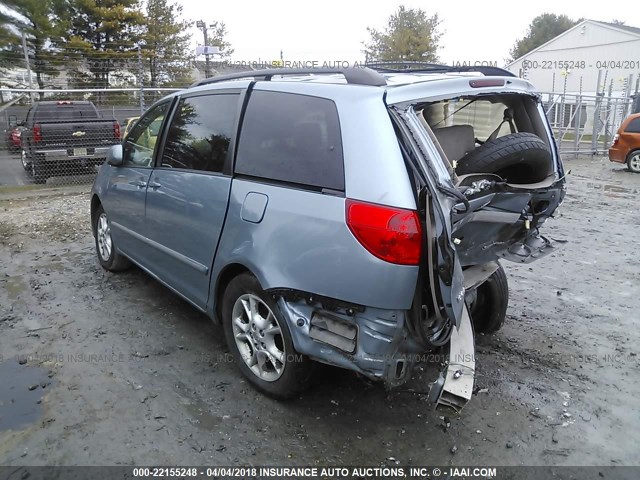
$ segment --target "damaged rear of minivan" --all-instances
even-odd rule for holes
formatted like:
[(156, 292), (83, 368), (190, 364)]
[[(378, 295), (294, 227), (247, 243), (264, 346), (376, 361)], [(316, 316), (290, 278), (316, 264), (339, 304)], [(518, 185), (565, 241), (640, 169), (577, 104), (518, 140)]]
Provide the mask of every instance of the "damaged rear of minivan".
[(388, 94), (387, 100), (415, 187), (416, 199), (427, 223), (436, 222), (435, 229), (442, 233), (432, 240), (429, 271), (439, 272), (442, 288), (439, 296), (452, 302), (444, 302), (450, 316), (458, 321), (461, 313), (464, 284), (466, 290), (473, 290), (488, 272), (497, 269), (497, 261), (503, 259), (520, 263), (529, 263), (553, 251), (552, 242), (539, 233), (539, 228), (554, 212), (564, 197), (565, 187), (563, 168), (540, 100), (528, 83), (522, 80), (501, 78), (471, 79), (460, 78), (446, 83), (447, 90), (457, 92), (453, 96), (445, 92), (424, 98), (412, 98), (420, 84)]
[(519, 79), (499, 77), (471, 78), (465, 76), (443, 82), (441, 89), (427, 82), (389, 88), (386, 98), (413, 185), (419, 212), (429, 234), (425, 239), (427, 250), (421, 269), (424, 288), (417, 290), (414, 313), (408, 318), (423, 345), (439, 346), (450, 340), (454, 329), (461, 326), (465, 307), (476, 332), (491, 333), (499, 330), (505, 318), (508, 301), (507, 280), (499, 260), (528, 263), (552, 253), (554, 242), (540, 234), (540, 228), (561, 203), (565, 192), (563, 167), (540, 100), (528, 83)]

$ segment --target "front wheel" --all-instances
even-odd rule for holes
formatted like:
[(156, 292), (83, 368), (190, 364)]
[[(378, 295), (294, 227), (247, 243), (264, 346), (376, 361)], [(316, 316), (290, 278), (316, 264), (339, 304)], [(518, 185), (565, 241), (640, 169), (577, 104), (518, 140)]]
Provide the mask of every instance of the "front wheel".
[(628, 157), (627, 162), (628, 169), (632, 172), (636, 173), (640, 173), (640, 150), (636, 150), (638, 151), (631, 152)]
[(28, 158), (26, 151), (22, 150), (21, 151), (21, 162), (23, 167), (25, 171), (29, 172), (31, 168), (31, 163)]
[(93, 226), (96, 250), (99, 262), (104, 269), (111, 271), (121, 271), (131, 267), (131, 262), (126, 258), (117, 252), (111, 234), (111, 225), (106, 213), (101, 205), (96, 210), (94, 217), (94, 226)]
[(287, 323), (283, 318), (275, 301), (264, 292), (256, 278), (245, 272), (234, 278), (228, 285), (223, 295), (222, 314), (223, 325), (228, 346), (240, 371), (256, 388), (275, 398), (285, 399), (292, 397), (306, 389), (310, 383), (313, 371), (312, 361), (295, 351)]
[(503, 325), (506, 318), (506, 314), (509, 296), (507, 278), (503, 268), (500, 266), (490, 277), (467, 296), (467, 303), (469, 307), (469, 312), (475, 331), (481, 333), (489, 334), (497, 332)]

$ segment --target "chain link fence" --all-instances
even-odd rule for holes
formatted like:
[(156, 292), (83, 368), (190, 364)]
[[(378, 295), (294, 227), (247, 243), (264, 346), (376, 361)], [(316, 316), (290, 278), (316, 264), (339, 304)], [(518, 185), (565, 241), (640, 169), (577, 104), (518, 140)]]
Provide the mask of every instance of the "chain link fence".
[(21, 89), (2, 89), (4, 104), (0, 106), (0, 129), (3, 133), (3, 144), (0, 150), (0, 186), (15, 185), (35, 185), (54, 186), (92, 184), (98, 166), (105, 161), (109, 147), (120, 142), (123, 136), (148, 105), (177, 89), (85, 89), (32, 91)]
[(542, 93), (545, 110), (562, 154), (588, 154), (595, 155), (606, 154), (621, 123), (629, 115), (638, 111), (639, 107), (635, 97), (605, 96), (604, 94), (588, 95), (557, 93)]
[[(127, 130), (150, 104), (178, 89), (123, 88), (117, 89), (58, 89), (38, 90), (1, 88), (3, 102), (0, 106), (0, 129), (3, 133), (4, 141), (0, 153), (0, 186), (13, 185), (42, 185), (53, 186), (91, 184), (99, 165), (104, 163), (109, 146), (119, 142)], [(587, 95), (568, 93), (542, 93), (543, 105), (563, 155), (606, 154), (616, 132), (625, 117), (640, 110), (640, 102), (637, 93), (622, 95), (610, 91)], [(30, 108), (41, 103), (50, 104), (48, 108), (29, 117)]]

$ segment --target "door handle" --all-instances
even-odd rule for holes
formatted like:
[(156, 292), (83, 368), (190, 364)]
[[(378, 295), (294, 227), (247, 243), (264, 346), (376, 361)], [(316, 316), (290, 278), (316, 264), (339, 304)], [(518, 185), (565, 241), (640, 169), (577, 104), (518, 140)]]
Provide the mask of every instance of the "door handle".
[(148, 187), (152, 189), (157, 189), (161, 187), (161, 184), (154, 182), (152, 182), (148, 184)]
[(139, 188), (143, 188), (147, 186), (147, 183), (143, 181), (133, 181), (132, 184), (133, 185)]

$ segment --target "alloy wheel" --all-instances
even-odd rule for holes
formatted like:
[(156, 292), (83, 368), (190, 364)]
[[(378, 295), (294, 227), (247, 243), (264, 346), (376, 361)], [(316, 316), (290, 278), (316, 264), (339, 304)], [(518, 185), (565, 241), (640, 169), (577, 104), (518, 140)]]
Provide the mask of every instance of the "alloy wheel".
[(97, 236), (98, 247), (99, 253), (103, 261), (107, 262), (111, 256), (113, 246), (111, 237), (110, 232), (110, 226), (106, 214), (103, 212), (98, 219), (96, 232)]
[(233, 335), (242, 360), (257, 377), (265, 381), (272, 382), (280, 378), (284, 371), (286, 355), (282, 330), (277, 318), (266, 303), (255, 294), (244, 294), (238, 298), (234, 304), (232, 312), (232, 321)]

